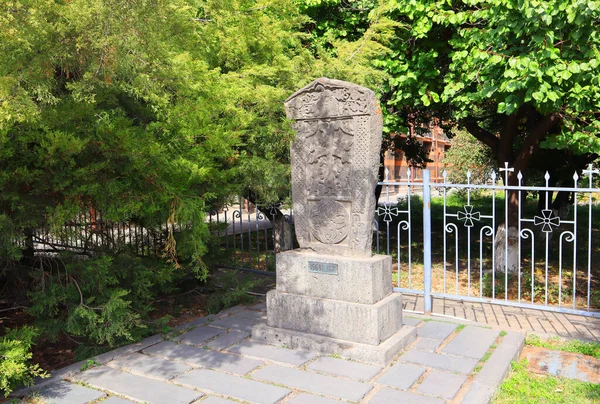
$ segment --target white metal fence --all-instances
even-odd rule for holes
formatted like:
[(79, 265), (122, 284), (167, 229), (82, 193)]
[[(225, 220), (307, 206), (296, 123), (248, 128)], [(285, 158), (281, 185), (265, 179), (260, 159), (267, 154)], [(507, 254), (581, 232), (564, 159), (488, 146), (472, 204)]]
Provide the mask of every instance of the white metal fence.
[[(600, 219), (600, 212), (594, 201), (600, 194), (600, 189), (593, 187), (593, 176), (599, 172), (590, 167), (582, 172), (586, 179), (581, 179), (575, 172), (572, 187), (549, 186), (550, 175), (545, 174), (545, 185), (536, 187), (524, 185), (522, 173), (516, 173), (518, 185), (508, 186), (508, 174), (514, 170), (507, 165), (499, 170), (504, 180), (500, 183), (497, 173), (492, 173), (490, 184), (470, 184), (470, 172), (464, 184), (449, 183), (444, 172), (444, 183), (429, 183), (429, 170), (423, 170), (423, 182), (385, 181), (380, 183), (383, 191), (375, 222), (377, 230), (376, 250), (394, 256), (394, 291), (424, 294), (425, 311), (431, 311), (432, 297), (436, 297), (478, 302), (485, 302), (600, 317), (600, 264), (593, 265), (600, 259), (600, 229), (593, 219)], [(569, 201), (560, 208), (552, 207), (552, 197), (560, 192), (568, 196)], [(509, 215), (510, 196), (516, 199), (510, 213), (515, 216), (509, 222), (509, 232), (504, 231), (504, 224)], [(407, 191), (399, 200), (390, 196), (399, 186)], [(542, 194), (542, 210), (530, 197)], [(439, 196), (432, 199), (432, 191)]]

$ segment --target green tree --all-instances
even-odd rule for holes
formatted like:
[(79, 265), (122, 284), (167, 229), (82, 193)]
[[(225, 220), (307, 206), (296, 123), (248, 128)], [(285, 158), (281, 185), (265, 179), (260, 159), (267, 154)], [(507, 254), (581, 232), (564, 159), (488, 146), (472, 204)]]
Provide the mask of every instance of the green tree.
[(448, 182), (457, 183), (466, 183), (467, 179), (467, 172), (470, 171), (471, 177), (470, 179), (471, 183), (484, 183), (490, 179), (491, 172), (497, 168), (493, 157), (488, 148), (469, 133), (465, 131), (457, 130), (451, 135), (451, 148), (445, 153), (444, 162), (448, 175)]
[(218, 82), (203, 60), (194, 56), (199, 40), (194, 14), (185, 1), (136, 2), (81, 0), (69, 2), (43, 2), (20, 0), (5, 2), (0, 6), (0, 51), (4, 55), (0, 63), (0, 213), (3, 237), (9, 241), (30, 229), (48, 225), (58, 227), (88, 207), (102, 210), (108, 219), (119, 221), (135, 218), (149, 226), (170, 221), (194, 223), (190, 245), (183, 246), (197, 261), (203, 253), (203, 213), (207, 200), (222, 197), (226, 191), (227, 158), (232, 155), (231, 147), (238, 139), (220, 135), (219, 126), (203, 108)]
[(533, 156), (541, 147), (568, 149), (577, 154), (600, 152), (600, 142), (596, 135), (600, 129), (600, 63), (598, 27), (600, 2), (594, 1), (559, 1), (553, 2), (514, 0), (451, 1), (413, 1), (391, 0), (382, 1), (379, 10), (388, 17), (401, 24), (396, 31), (397, 39), (392, 46), (394, 54), (376, 63), (390, 73), (388, 106), (394, 110), (389, 119), (396, 125), (417, 124), (435, 119), (448, 129), (454, 127), (463, 128), (489, 147), (498, 165), (503, 166), (506, 161), (516, 172), (509, 177), (509, 183), (514, 186), (518, 170), (525, 173)]
[[(334, 53), (321, 51), (320, 43), (308, 50), (309, 37), (301, 29), (308, 21), (294, 0), (155, 0), (134, 2), (122, 0), (82, 0), (60, 1), (11, 0), (0, 3), (0, 115), (0, 261), (18, 261), (24, 253), (13, 241), (25, 239), (30, 255), (25, 260), (35, 285), (28, 285), (32, 302), (30, 312), (42, 320), (45, 334), (64, 331), (90, 345), (116, 345), (142, 334), (154, 297), (172, 289), (176, 280), (194, 274), (205, 280), (208, 271), (201, 258), (206, 253), (209, 234), (204, 214), (210, 209), (224, 205), (233, 194), (253, 197), (263, 208), (289, 196), (289, 144), (294, 135), (284, 115), (283, 101), (295, 90), (322, 75), (373, 85), (382, 81), (386, 73), (364, 66), (383, 48), (376, 40), (336, 41)], [(171, 234), (163, 252), (172, 265), (137, 259), (123, 252), (106, 251), (87, 260), (70, 260), (67, 253), (33, 268), (33, 230), (45, 227), (57, 229), (92, 208), (103, 212), (104, 218), (116, 222), (132, 221), (145, 227), (163, 229), (165, 222), (183, 228), (179, 234)], [(13, 274), (23, 270), (14, 266)]]
[(348, 38), (336, 38), (330, 42), (322, 41), (320, 36), (307, 35), (305, 28), (316, 23), (301, 2), (299, 7), (296, 1), (234, 1), (225, 3), (217, 0), (204, 2), (198, 16), (200, 36), (212, 39), (201, 56), (209, 62), (209, 68), (218, 70), (227, 90), (221, 99), (226, 102), (233, 119), (228, 130), (237, 135), (239, 141), (233, 148), (235, 152), (231, 180), (238, 194), (252, 201), (275, 224), (277, 245), (281, 248), (282, 231), (286, 232), (285, 239), (289, 240), (291, 236), (283, 214), (277, 206), (289, 200), (290, 188), (289, 146), (294, 134), (285, 117), (283, 102), (298, 89), (322, 75), (370, 86), (380, 86), (387, 75), (369, 65), (373, 55), (381, 55), (384, 50), (376, 36), (364, 39), (361, 34)]
[[(384, 57), (374, 58), (374, 64), (391, 78), (380, 92), (384, 113), (385, 130), (389, 133), (419, 133), (435, 121), (450, 135), (455, 128), (465, 130), (489, 148), (497, 166), (504, 167), (505, 162), (516, 170), (508, 176), (508, 185), (516, 185), (518, 171), (529, 177), (532, 167), (548, 170), (549, 155), (565, 160), (565, 164), (551, 165), (556, 174), (560, 168), (570, 171), (568, 175), (554, 174), (568, 185), (573, 173), (595, 159), (600, 151), (600, 74), (599, 33), (600, 1), (480, 0), (447, 1), (443, 0), (389, 0), (350, 2), (339, 0), (305, 0), (306, 5), (345, 8), (353, 4), (360, 4), (371, 25), (366, 28), (362, 17), (359, 24), (366, 38), (370, 32), (380, 32), (388, 51)], [(356, 22), (346, 24), (324, 13), (318, 13), (327, 23), (317, 24), (326, 38), (341, 36)], [(518, 193), (510, 192), (508, 225), (514, 225), (518, 216)], [(570, 199), (558, 194), (555, 202), (562, 203)]]

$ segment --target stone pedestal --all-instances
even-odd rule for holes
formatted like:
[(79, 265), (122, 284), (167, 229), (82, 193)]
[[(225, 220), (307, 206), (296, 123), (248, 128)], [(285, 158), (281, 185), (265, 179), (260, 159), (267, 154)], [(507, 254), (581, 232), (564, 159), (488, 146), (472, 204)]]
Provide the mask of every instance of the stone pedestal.
[(345, 358), (385, 365), (408, 344), (414, 340), (416, 333), (414, 327), (402, 326), (402, 295), (392, 293), (391, 278), (392, 261), (390, 256), (375, 256), (362, 258), (344, 257), (315, 253), (309, 250), (295, 250), (282, 253), (277, 256), (277, 288), (267, 294), (267, 323), (254, 328), (252, 338), (257, 341), (275, 345), (314, 351), (326, 354), (336, 354)]

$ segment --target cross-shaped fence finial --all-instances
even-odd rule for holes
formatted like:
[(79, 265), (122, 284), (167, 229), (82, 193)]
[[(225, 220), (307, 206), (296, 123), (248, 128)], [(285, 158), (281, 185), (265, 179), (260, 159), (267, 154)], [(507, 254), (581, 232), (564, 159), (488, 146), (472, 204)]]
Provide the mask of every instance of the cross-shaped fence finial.
[(582, 173), (591, 176), (594, 174), (599, 174), (600, 172), (598, 169), (594, 169), (592, 163), (590, 163), (587, 170), (583, 170)]
[(594, 169), (592, 163), (590, 163), (587, 170), (583, 170), (582, 173), (589, 176), (589, 187), (592, 188), (593, 175), (595, 174), (599, 174), (600, 172), (598, 169)]
[(504, 163), (505, 167), (503, 168), (499, 168), (500, 173), (501, 172), (505, 172), (505, 185), (508, 185), (508, 173), (510, 172), (514, 172), (514, 168), (509, 168), (508, 165), (510, 163), (506, 162)]

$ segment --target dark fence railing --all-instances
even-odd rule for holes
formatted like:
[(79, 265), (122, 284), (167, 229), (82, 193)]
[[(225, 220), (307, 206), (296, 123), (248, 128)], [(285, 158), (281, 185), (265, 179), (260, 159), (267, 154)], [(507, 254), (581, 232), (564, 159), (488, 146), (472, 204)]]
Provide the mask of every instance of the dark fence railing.
[[(31, 240), (35, 254), (50, 256), (66, 251), (86, 255), (101, 251), (119, 251), (127, 249), (140, 256), (148, 256), (159, 255), (164, 248), (167, 238), (167, 224), (153, 228), (145, 227), (133, 221), (125, 222), (116, 222), (105, 219), (99, 211), (91, 210), (92, 211), (79, 214), (76, 219), (68, 222), (60, 229), (38, 228), (30, 232)], [(22, 239), (16, 243), (24, 250), (28, 242)]]
[(275, 275), (276, 254), (281, 251), (295, 248), (293, 234), (293, 215), (291, 210), (284, 209), (280, 206), (271, 206), (266, 212), (262, 212), (252, 203), (243, 199), (235, 205), (212, 211), (209, 215), (209, 224), (213, 238), (210, 254), (210, 260), (215, 266), (258, 273), (268, 275)]

